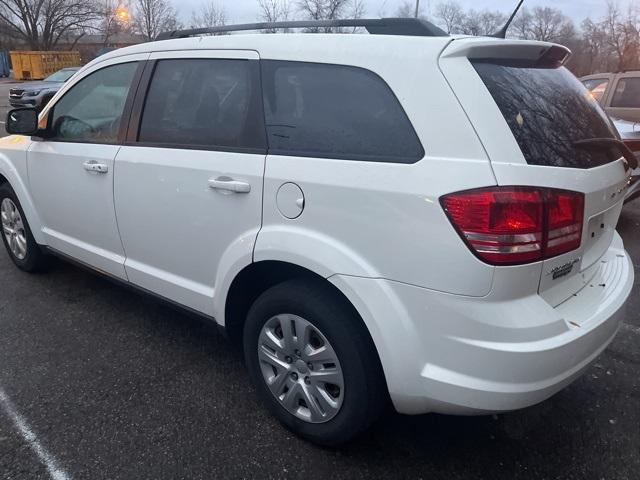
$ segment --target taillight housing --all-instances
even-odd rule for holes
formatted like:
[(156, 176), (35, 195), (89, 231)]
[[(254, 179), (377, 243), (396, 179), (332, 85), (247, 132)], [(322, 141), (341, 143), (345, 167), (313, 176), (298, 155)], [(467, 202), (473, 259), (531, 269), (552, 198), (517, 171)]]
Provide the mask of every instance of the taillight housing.
[(584, 193), (549, 188), (505, 186), (485, 188), (454, 193), (441, 197), (441, 204), (453, 225), (475, 255), (484, 261), (494, 265), (515, 265), (540, 261), (580, 248), (582, 234), (584, 213)]

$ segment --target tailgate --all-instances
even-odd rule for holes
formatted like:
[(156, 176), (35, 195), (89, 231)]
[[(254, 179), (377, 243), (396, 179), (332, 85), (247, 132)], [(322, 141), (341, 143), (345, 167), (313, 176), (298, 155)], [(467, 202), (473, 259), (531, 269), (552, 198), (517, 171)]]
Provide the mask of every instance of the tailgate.
[(561, 65), (567, 59), (567, 49), (548, 43), (485, 39), (461, 39), (451, 43), (441, 56), (440, 66), (474, 126), (488, 154), (498, 185), (522, 185), (569, 190), (584, 193), (585, 206), (580, 248), (541, 262), (539, 292), (551, 305), (558, 305), (589, 283), (597, 271), (598, 263), (611, 245), (630, 176), (619, 149), (579, 145), (575, 143), (599, 138), (618, 139), (611, 122), (599, 105), (577, 79)]

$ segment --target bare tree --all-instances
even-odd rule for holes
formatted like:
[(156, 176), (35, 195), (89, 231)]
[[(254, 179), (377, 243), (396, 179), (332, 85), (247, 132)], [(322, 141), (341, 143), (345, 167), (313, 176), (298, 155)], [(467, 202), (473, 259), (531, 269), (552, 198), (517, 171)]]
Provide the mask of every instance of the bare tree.
[(404, 0), (398, 7), (395, 14), (396, 17), (406, 18), (413, 17), (415, 13), (415, 3), (410, 0)]
[(464, 14), (461, 24), (459, 33), (470, 35), (480, 36), (491, 35), (497, 31), (506, 23), (507, 17), (503, 14), (499, 12), (493, 12), (486, 10), (478, 12), (472, 9)]
[(529, 34), (526, 38), (551, 42), (561, 42), (571, 37), (575, 36), (575, 28), (570, 19), (563, 14), (561, 10), (549, 7), (535, 7), (531, 15), (529, 27)]
[[(577, 61), (579, 73), (584, 75), (596, 72), (608, 70), (608, 56), (606, 53), (608, 49), (606, 34), (601, 24), (595, 22), (589, 18), (583, 21), (581, 25), (582, 35), (580, 48), (577, 53), (578, 57)], [(574, 52), (574, 61), (576, 56)]]
[[(291, 16), (291, 4), (289, 0), (258, 0), (259, 12), (259, 19), (262, 21), (271, 23), (290, 20)], [(269, 29), (262, 31), (265, 33), (276, 33), (279, 29)]]
[(198, 11), (192, 12), (191, 21), (190, 23), (192, 28), (202, 28), (226, 25), (226, 13), (223, 6), (212, 0), (202, 5)]
[(605, 17), (601, 23), (601, 27), (604, 33), (606, 42), (616, 60), (616, 64), (615, 68), (621, 71), (630, 68), (635, 68), (638, 64), (638, 58), (640, 38), (639, 32), (640, 22), (637, 8), (632, 2), (625, 18), (622, 14), (617, 4), (610, 0), (607, 2), (607, 11)]
[(604, 32), (607, 45), (611, 48), (618, 59), (618, 63), (621, 63), (622, 56), (624, 51), (623, 40), (619, 27), (620, 21), (620, 11), (617, 4), (610, 0), (607, 4), (607, 12), (601, 23), (601, 26)]
[[(314, 20), (331, 20), (343, 18), (356, 15), (362, 15), (364, 11), (364, 3), (359, 0), (298, 0), (297, 6), (299, 11), (305, 19)], [(342, 30), (329, 27), (325, 28), (314, 28), (306, 30), (312, 32), (322, 32), (329, 33), (333, 31), (342, 31)]]
[(460, 33), (465, 15), (460, 4), (452, 0), (445, 3), (441, 3), (436, 6), (434, 16), (438, 24), (443, 27), (447, 33)]
[(178, 21), (176, 12), (169, 2), (169, 0), (135, 0), (134, 25), (137, 31), (147, 40), (152, 40), (156, 38), (158, 34), (164, 31), (176, 30), (180, 28), (180, 22)]
[[(396, 17), (407, 18), (415, 17), (416, 9), (416, 0), (404, 0), (398, 7), (395, 14)], [(418, 6), (418, 16), (417, 18), (425, 20), (429, 18), (427, 12), (429, 8), (429, 3), (422, 0)], [(379, 16), (385, 16), (384, 14)]]
[(348, 12), (349, 18), (358, 19), (362, 18), (366, 12), (365, 0), (352, 0)]
[(11, 49), (15, 48), (18, 43), (15, 34), (15, 30), (11, 27), (0, 17), (0, 44), (2, 49)]
[(114, 35), (124, 32), (130, 32), (131, 26), (131, 21), (129, 9), (118, 0), (101, 0), (99, 7), (99, 13), (100, 17), (96, 29), (102, 35), (104, 46), (108, 45), (110, 38)]
[(532, 15), (530, 11), (524, 6), (517, 15), (514, 20), (509, 30), (509, 35), (515, 37), (519, 39), (530, 39), (531, 32), (532, 26)]
[(73, 37), (78, 38), (92, 28), (99, 17), (99, 8), (94, 0), (0, 0), (0, 17), (9, 35), (16, 37), (28, 44), (32, 50), (49, 50), (55, 47), (61, 40)]

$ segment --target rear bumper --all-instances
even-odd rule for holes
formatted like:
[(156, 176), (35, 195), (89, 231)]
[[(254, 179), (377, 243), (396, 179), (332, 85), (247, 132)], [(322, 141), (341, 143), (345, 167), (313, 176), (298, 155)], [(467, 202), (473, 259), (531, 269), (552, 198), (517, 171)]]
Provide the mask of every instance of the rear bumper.
[(633, 284), (634, 275), (631, 260), (624, 251), (620, 237), (616, 234), (613, 244), (602, 259), (597, 273), (582, 290), (555, 308), (537, 294), (513, 299), (474, 298), (451, 295), (384, 280), (344, 278), (335, 282), (354, 302), (368, 325), (380, 354), (391, 397), (397, 410), (402, 413), (415, 414), (430, 412), (461, 414), (477, 414), (518, 409), (543, 401), (570, 383), (588, 367), (613, 339), (624, 316), (624, 306)]

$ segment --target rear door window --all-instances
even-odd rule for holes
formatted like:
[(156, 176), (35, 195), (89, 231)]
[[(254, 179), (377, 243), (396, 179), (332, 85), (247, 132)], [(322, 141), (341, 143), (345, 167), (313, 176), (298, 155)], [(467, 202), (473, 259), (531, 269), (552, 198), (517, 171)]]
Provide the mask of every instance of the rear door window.
[(348, 66), (282, 61), (266, 61), (262, 60), (262, 72), (266, 125), (270, 153), (274, 154), (399, 163), (415, 163), (424, 156), (424, 151), (412, 126), (398, 100), (389, 87), (379, 76), (368, 70)]
[(640, 78), (620, 78), (616, 86), (615, 92), (611, 103), (611, 107), (616, 108), (640, 108)]
[(137, 142), (150, 145), (181, 148), (195, 148), (237, 151), (264, 150), (265, 145), (259, 85), (259, 68), (257, 62), (237, 59), (170, 59), (157, 61), (146, 98)]
[(471, 62), (484, 82), (508, 124), (528, 164), (534, 165), (588, 169), (618, 160), (622, 153), (616, 148), (605, 150), (576, 148), (576, 141), (600, 138), (617, 138), (610, 121), (598, 103), (580, 81), (565, 68), (540, 68), (487, 60), (478, 60)]

